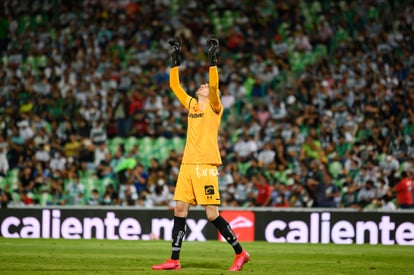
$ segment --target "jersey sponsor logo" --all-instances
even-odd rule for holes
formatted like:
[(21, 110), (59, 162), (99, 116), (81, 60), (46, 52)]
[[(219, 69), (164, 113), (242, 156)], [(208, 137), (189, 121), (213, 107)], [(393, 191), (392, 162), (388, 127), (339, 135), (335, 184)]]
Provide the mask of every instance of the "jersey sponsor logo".
[[(255, 226), (254, 228), (255, 220), (255, 216), (253, 211), (232, 211), (221, 211), (220, 213), (229, 223), (234, 233), (237, 237), (239, 241), (255, 241)], [(219, 240), (225, 240), (219, 232)]]
[(192, 114), (194, 113), (189, 113), (188, 117), (189, 116), (191, 118), (202, 118), (204, 115), (204, 113), (200, 113)]

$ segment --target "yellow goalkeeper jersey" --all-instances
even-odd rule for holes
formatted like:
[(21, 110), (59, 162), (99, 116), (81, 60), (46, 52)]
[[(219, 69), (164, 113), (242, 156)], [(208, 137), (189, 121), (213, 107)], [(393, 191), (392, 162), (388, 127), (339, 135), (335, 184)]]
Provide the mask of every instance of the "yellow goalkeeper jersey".
[(198, 100), (192, 97), (187, 94), (180, 84), (179, 75), (179, 68), (177, 66), (170, 69), (170, 87), (180, 102), (188, 112), (188, 119), (187, 137), (182, 162), (182, 164), (202, 164), (221, 165), (222, 163), (218, 143), (218, 133), (223, 112), (223, 108), (221, 103), (218, 86), (218, 71), (216, 66), (209, 68), (209, 86), (210, 90), (209, 101), (205, 106), (204, 110), (200, 110)]

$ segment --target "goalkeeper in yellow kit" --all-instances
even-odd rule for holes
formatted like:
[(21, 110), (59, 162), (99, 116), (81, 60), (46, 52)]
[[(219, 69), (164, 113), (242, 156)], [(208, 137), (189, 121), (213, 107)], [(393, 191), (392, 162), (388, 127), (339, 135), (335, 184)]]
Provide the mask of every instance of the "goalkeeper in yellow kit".
[(206, 212), (207, 219), (214, 224), (221, 234), (233, 248), (236, 254), (234, 262), (229, 271), (236, 271), (241, 270), (244, 264), (250, 260), (250, 255), (242, 248), (228, 222), (220, 215), (218, 207), (221, 203), (218, 185), (218, 174), (217, 167), (222, 164), (218, 143), (218, 133), (223, 112), (219, 91), (219, 81), (217, 65), (217, 55), (219, 44), (218, 39), (213, 36), (207, 40), (209, 67), (209, 83), (200, 85), (196, 93), (196, 98), (191, 97), (180, 85), (179, 72), (179, 66), (183, 58), (181, 51), (181, 41), (177, 39), (170, 40), (171, 52), (170, 87), (182, 105), (188, 112), (188, 123), (186, 143), (178, 177), (174, 197), (176, 204), (174, 211), (174, 223), (172, 235), (172, 257), (163, 263), (151, 267), (155, 270), (180, 270), (181, 266), (179, 258), (183, 239), (185, 237), (186, 219), (191, 205), (203, 205)]

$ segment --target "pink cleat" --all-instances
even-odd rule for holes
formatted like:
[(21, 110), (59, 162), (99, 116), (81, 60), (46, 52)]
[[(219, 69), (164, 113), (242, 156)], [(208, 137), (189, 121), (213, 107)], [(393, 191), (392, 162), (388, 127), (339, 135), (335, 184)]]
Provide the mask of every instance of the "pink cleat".
[(229, 269), (229, 271), (240, 271), (243, 267), (244, 264), (250, 261), (250, 256), (248, 252), (244, 250), (243, 250), (241, 254), (236, 254), (235, 259), (233, 264)]
[(163, 263), (157, 265), (153, 265), (152, 268), (154, 270), (180, 270), (181, 268), (180, 260), (177, 260), (169, 259)]

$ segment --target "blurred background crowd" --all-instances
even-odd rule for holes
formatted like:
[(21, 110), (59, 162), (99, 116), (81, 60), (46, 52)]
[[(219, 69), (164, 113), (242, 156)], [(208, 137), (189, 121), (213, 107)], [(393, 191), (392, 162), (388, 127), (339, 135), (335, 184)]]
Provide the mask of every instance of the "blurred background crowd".
[(220, 143), (223, 162), (219, 177), (223, 206), (308, 207), (333, 207), (392, 210), (412, 207), (414, 164), (414, 6), (411, 1), (362, 0), (358, 1), (306, 1), (234, 0), (208, 1), (156, 0), (152, 1), (48, 0), (3, 0), (0, 5), (0, 191), (2, 206), (19, 205), (116, 205), (140, 207), (163, 206), (173, 208), (172, 196), (185, 139), (186, 113), (169, 89), (169, 38), (182, 38), (185, 60), (181, 67), (181, 84), (190, 94), (207, 81), (208, 66), (205, 50), (206, 39), (213, 33), (220, 39), (219, 77), (224, 113), (220, 136)]

